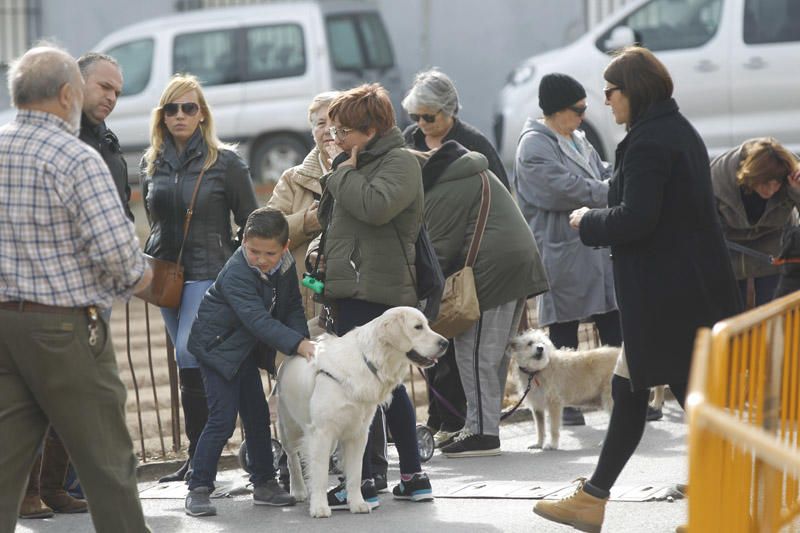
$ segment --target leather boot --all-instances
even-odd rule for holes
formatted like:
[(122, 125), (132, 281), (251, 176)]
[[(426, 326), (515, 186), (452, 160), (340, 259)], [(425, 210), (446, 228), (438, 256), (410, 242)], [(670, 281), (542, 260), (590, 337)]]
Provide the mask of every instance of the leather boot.
[(208, 414), (207, 401), (201, 373), (199, 369), (180, 369), (179, 373), (181, 394), (181, 402), (183, 410), (185, 430), (189, 443), (188, 453), (189, 457), (185, 463), (175, 472), (159, 479), (159, 483), (188, 480), (191, 468), (191, 461), (200, 436), (207, 420)]
[(42, 500), (57, 513), (83, 513), (88, 511), (88, 506), (86, 500), (73, 498), (64, 488), (64, 484), (69, 464), (69, 456), (62, 442), (56, 433), (51, 429), (46, 437), (42, 459), (42, 463), (40, 479), (40, 492)]
[(45, 518), (51, 518), (54, 514), (53, 510), (42, 502), (39, 491), (39, 480), (41, 464), (41, 454), (38, 454), (29, 476), (29, 482), (27, 486), (26, 492), (19, 511), (19, 517), (24, 519)]
[(533, 508), (534, 513), (548, 520), (563, 524), (570, 525), (579, 530), (591, 533), (600, 533), (602, 526), (607, 498), (598, 498), (587, 493), (584, 489), (585, 479), (581, 479), (576, 491), (571, 495), (560, 500), (552, 501), (539, 501)]

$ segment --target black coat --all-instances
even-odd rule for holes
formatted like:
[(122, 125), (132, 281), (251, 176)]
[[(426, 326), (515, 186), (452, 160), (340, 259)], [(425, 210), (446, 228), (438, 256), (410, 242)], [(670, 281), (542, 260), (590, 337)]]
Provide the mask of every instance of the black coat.
[[(220, 149), (216, 162), (206, 171), (199, 189), (182, 261), (186, 280), (209, 280), (215, 278), (238, 245), (233, 236), (230, 221), (231, 212), (236, 224), (242, 229), (249, 214), (258, 206), (248, 167), (238, 154), (228, 149)], [(145, 253), (164, 260), (176, 261), (183, 241), (183, 225), (197, 179), (204, 164), (207, 148), (198, 128), (187, 144), (184, 153), (179, 156), (170, 137), (165, 140), (163, 151), (156, 162), (156, 167), (152, 176), (142, 172), (142, 195), (150, 226), (150, 233), (144, 248)]]
[(277, 349), (286, 354), (294, 354), (300, 342), (309, 335), (297, 279), (295, 263), (290, 252), (284, 253), (280, 270), (264, 279), (258, 271), (247, 263), (240, 247), (225, 265), (214, 283), (207, 291), (200, 305), (189, 336), (187, 347), (203, 364), (214, 369), (229, 381), (236, 374), (243, 361), (255, 351), (261, 367), (274, 374), (274, 361)]
[(103, 123), (95, 125), (88, 121), (86, 115), (82, 115), (80, 134), (80, 139), (98, 151), (108, 167), (120, 197), (121, 202), (126, 214), (131, 221), (135, 219), (129, 205), (131, 193), (128, 177), (128, 169), (116, 135)]
[(616, 293), (622, 320), (625, 350), (633, 388), (637, 390), (665, 383), (687, 383), (696, 331), (740, 311), (738, 292), (714, 203), (707, 150), (698, 133), (680, 113), (674, 99), (653, 106), (633, 126), (617, 148), (614, 175), (610, 183), (608, 208), (591, 210), (584, 215), (580, 225), (580, 237), (587, 246), (611, 246)]
[[(483, 154), (488, 160), (489, 170), (496, 176), (506, 189), (510, 190), (507, 174), (504, 166), (496, 150), (489, 140), (476, 128), (462, 121), (457, 117), (453, 117), (454, 122), (452, 127), (442, 140), (442, 143), (453, 140), (469, 150)], [(411, 124), (404, 130), (403, 135), (407, 145), (419, 151), (430, 151), (425, 141), (425, 133), (415, 124)]]

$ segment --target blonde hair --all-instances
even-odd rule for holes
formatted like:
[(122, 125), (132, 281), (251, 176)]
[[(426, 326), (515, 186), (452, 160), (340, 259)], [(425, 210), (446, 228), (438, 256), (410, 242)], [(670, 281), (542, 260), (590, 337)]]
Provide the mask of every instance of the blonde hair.
[(800, 165), (796, 157), (775, 139), (770, 137), (756, 139), (745, 145), (742, 155), (742, 159), (736, 174), (737, 183), (741, 186), (751, 189), (758, 185), (774, 181), (785, 183), (789, 174), (795, 171)]
[(207, 148), (207, 156), (203, 166), (204, 171), (210, 168), (217, 160), (219, 151), (223, 149), (235, 150), (235, 145), (231, 145), (221, 142), (216, 134), (213, 117), (204, 95), (199, 81), (193, 74), (174, 74), (162, 93), (158, 107), (154, 108), (151, 115), (150, 132), (150, 144), (144, 155), (146, 166), (146, 174), (152, 176), (155, 170), (155, 162), (164, 151), (164, 137), (169, 134), (164, 121), (163, 106), (192, 91), (196, 92), (200, 109), (204, 119), (198, 126), (200, 129)]
[(328, 106), (342, 93), (339, 91), (328, 91), (319, 94), (314, 97), (308, 109), (308, 119), (313, 129), (314, 126), (312, 115), (318, 112), (322, 107)]

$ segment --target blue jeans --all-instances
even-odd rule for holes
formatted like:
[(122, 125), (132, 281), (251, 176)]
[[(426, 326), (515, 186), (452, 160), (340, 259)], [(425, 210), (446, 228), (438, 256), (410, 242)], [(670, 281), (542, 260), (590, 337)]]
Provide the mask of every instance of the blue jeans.
[(275, 477), (270, 429), (270, 418), (261, 378), (255, 357), (251, 355), (246, 358), (236, 375), (229, 381), (216, 371), (201, 364), (200, 368), (203, 376), (209, 409), (208, 419), (198, 442), (192, 461), (192, 472), (189, 486), (190, 490), (200, 487), (214, 488), (218, 462), (224, 446), (235, 431), (237, 413), (241, 416), (247, 448), (248, 464), (254, 473), (249, 477), (252, 484), (257, 486)]
[(178, 368), (182, 369), (189, 368), (199, 368), (198, 360), (187, 350), (187, 344), (190, 331), (201, 302), (207, 290), (214, 282), (213, 280), (200, 280), (198, 281), (189, 281), (184, 283), (180, 307), (177, 309), (161, 308), (161, 313), (168, 333), (175, 348), (176, 359)]

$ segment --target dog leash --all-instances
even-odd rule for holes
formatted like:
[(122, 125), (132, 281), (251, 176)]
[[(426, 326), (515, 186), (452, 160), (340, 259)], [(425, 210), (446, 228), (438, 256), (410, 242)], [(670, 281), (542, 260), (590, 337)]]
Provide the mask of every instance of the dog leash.
[[(416, 368), (428, 386), (430, 390), (443, 406), (455, 416), (462, 420), (467, 420), (464, 416), (459, 413), (457, 409), (432, 386), (424, 372), (420, 368)], [(525, 373), (529, 376), (526, 388), (522, 396), (512, 409), (501, 414), (500, 421), (504, 420), (513, 414), (523, 402), (530, 390), (535, 377), (536, 373), (530, 373), (523, 371)], [(538, 384), (538, 379), (536, 383)]]
[(785, 258), (775, 257), (771, 255), (757, 251), (730, 241), (726, 240), (726, 245), (729, 249), (749, 256), (774, 266), (778, 266), (786, 264), (795, 264), (800, 263), (800, 258)]

